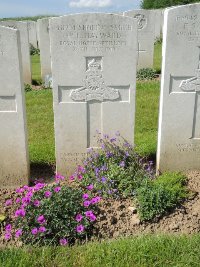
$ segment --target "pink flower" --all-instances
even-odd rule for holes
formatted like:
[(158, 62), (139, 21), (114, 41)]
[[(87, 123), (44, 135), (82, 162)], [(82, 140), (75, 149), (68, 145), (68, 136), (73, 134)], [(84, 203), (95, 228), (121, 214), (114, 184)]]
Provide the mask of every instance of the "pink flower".
[(37, 235), (38, 231), (38, 229), (37, 228), (33, 228), (31, 231), (32, 235)]
[(86, 200), (90, 197), (89, 196), (88, 194), (83, 194), (82, 198)]
[(100, 202), (101, 198), (97, 196), (97, 197), (92, 198), (91, 200), (91, 204), (95, 204), (99, 202)]
[(44, 216), (42, 215), (41, 215), (37, 218), (37, 222), (40, 224), (44, 224), (46, 221)]
[(39, 207), (40, 205), (40, 201), (39, 200), (35, 200), (33, 203), (34, 206)]
[(58, 193), (61, 189), (61, 187), (55, 187), (54, 190), (54, 192)]
[(78, 172), (81, 173), (85, 173), (85, 168), (84, 167), (79, 165), (78, 168)]
[(11, 238), (11, 234), (10, 233), (6, 233), (4, 236), (4, 237), (6, 240), (10, 240)]
[(46, 229), (44, 226), (40, 226), (42, 227), (39, 227), (38, 231), (41, 233), (43, 233), (47, 230)]
[(27, 197), (31, 198), (33, 195), (33, 193), (32, 192), (28, 192), (26, 195), (26, 197)]
[(16, 198), (15, 202), (17, 203), (17, 204), (21, 202), (21, 198)]
[(83, 232), (85, 228), (84, 227), (83, 225), (79, 225), (76, 227), (76, 231), (79, 233)]
[(62, 240), (61, 238), (59, 242), (61, 246), (64, 246), (68, 244), (68, 240), (64, 238), (62, 238)]
[(12, 199), (8, 199), (7, 201), (6, 199), (5, 206), (11, 206), (12, 204)]
[(12, 229), (12, 225), (10, 224), (6, 225), (5, 228), (6, 232), (10, 232)]
[(90, 201), (84, 201), (83, 203), (84, 207), (89, 207), (90, 203), (91, 205)]
[(34, 188), (35, 188), (36, 191), (40, 191), (39, 190), (45, 187), (45, 184), (43, 183), (37, 183)]
[(69, 180), (74, 181), (75, 180), (75, 176), (73, 175), (71, 175), (69, 179)]
[(96, 221), (96, 217), (93, 213), (89, 218), (91, 219), (89, 220), (93, 222), (94, 221)]
[(15, 233), (15, 237), (18, 238), (22, 235), (22, 229), (18, 229)]
[(26, 190), (30, 189), (29, 188), (29, 186), (25, 185), (23, 188)]
[(23, 193), (25, 190), (22, 188), (18, 188), (17, 190), (16, 188), (16, 193)]
[(78, 180), (82, 180), (83, 178), (84, 177), (80, 174), (77, 175)]
[(86, 188), (91, 191), (92, 189), (93, 191), (94, 186), (91, 184), (86, 187)]
[(44, 195), (46, 198), (50, 198), (52, 194), (50, 191), (46, 191), (44, 194)]
[(16, 210), (15, 215), (15, 217), (24, 217), (26, 213), (24, 209), (22, 208), (23, 209)]
[(79, 222), (83, 219), (83, 216), (81, 214), (77, 214), (75, 218), (76, 221)]
[(91, 211), (86, 211), (85, 214), (87, 218), (88, 216), (88, 218), (93, 215), (93, 212)]
[(22, 199), (22, 203), (25, 204), (29, 204), (31, 202), (31, 198), (29, 197), (23, 197)]
[(57, 181), (64, 180), (65, 178), (65, 177), (59, 174), (56, 174), (55, 177), (56, 182)]

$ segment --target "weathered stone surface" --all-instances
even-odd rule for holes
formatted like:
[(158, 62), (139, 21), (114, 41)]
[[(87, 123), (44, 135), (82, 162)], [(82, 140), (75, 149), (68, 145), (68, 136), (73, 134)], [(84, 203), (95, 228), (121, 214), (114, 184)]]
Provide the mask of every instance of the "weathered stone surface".
[(172, 170), (200, 169), (200, 94), (199, 96), (200, 88), (200, 31), (199, 27), (200, 23), (200, 4), (194, 4), (185, 6), (170, 8), (165, 11), (163, 41), (163, 57), (160, 106), (159, 128), (158, 141), (157, 164), (157, 169), (161, 171)]
[(41, 72), (41, 76), (43, 80), (44, 81), (45, 81), (45, 77), (51, 75), (51, 62), (50, 47), (49, 28), (49, 18), (43, 18), (45, 19), (41, 19), (37, 20), (37, 32), (38, 40), (40, 51)]
[(112, 135), (119, 130), (121, 135), (133, 144), (134, 132), (135, 89), (136, 75), (137, 51), (137, 21), (131, 18), (110, 14), (77, 14), (50, 19), (50, 35), (53, 82), (54, 106), (57, 171), (63, 174), (70, 174), (75, 170), (75, 166), (86, 156), (87, 149), (92, 147), (95, 148), (98, 146), (95, 138), (96, 130)]
[(19, 31), (9, 28), (0, 26), (0, 102), (0, 175), (0, 187), (13, 187), (29, 183), (28, 182), (29, 172), (29, 165), (27, 145), (26, 115), (25, 110), (23, 80), (22, 75), (21, 54), (19, 36)]
[(153, 10), (155, 14), (155, 39), (156, 40), (160, 38), (162, 34), (163, 20), (163, 10), (161, 9), (156, 9), (158, 10)]
[(124, 16), (128, 16), (137, 19), (138, 27), (138, 41), (139, 45), (138, 50), (139, 50), (138, 69), (145, 68), (152, 68), (153, 66), (154, 45), (155, 31), (155, 12), (152, 10), (147, 10), (140, 9), (136, 10), (133, 10), (124, 12)]
[(28, 27), (28, 26), (27, 22), (13, 21), (2, 21), (1, 20), (0, 25), (13, 28), (19, 30), (20, 34), (21, 51), (22, 57), (23, 76), (24, 83), (31, 84), (32, 80), (31, 73), (31, 64), (29, 46)]
[(38, 47), (37, 40), (36, 24), (36, 22), (34, 21), (27, 21), (28, 25), (29, 41), (30, 45), (31, 44), (36, 48)]

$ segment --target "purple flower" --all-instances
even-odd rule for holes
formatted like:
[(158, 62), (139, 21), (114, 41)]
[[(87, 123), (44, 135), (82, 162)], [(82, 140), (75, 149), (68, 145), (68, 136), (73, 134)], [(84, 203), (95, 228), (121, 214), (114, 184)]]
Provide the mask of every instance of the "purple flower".
[(41, 215), (37, 218), (37, 222), (40, 224), (42, 224), (46, 223), (46, 220), (44, 216), (42, 215)]
[(56, 174), (55, 176), (55, 180), (58, 181), (60, 181), (65, 179), (65, 177), (59, 174)]
[(111, 158), (113, 155), (113, 153), (111, 152), (107, 152), (106, 155), (107, 158)]
[(83, 203), (84, 207), (89, 207), (90, 203), (90, 201), (84, 201)]
[(118, 130), (115, 134), (116, 136), (120, 136), (120, 132)]
[(88, 216), (88, 218), (93, 215), (93, 213), (90, 209), (90, 211), (86, 211), (85, 214), (87, 218)]
[(104, 134), (103, 137), (103, 138), (108, 139), (109, 137), (109, 135), (108, 134)]
[(121, 161), (119, 165), (119, 166), (123, 168), (124, 166), (125, 168), (125, 162), (123, 161)]
[(12, 229), (12, 225), (10, 224), (6, 225), (5, 228), (6, 232), (10, 232)]
[(99, 202), (100, 202), (101, 198), (98, 196), (91, 199), (91, 204), (95, 204)]
[(86, 186), (87, 189), (91, 191), (91, 189), (92, 191), (94, 187), (93, 184), (89, 184), (91, 185)]
[(79, 233), (83, 232), (85, 228), (84, 227), (83, 225), (79, 225), (76, 227), (76, 231)]
[(40, 201), (38, 200), (34, 200), (33, 205), (37, 207), (41, 206), (40, 205)]
[(18, 238), (22, 235), (22, 229), (18, 229), (15, 233), (15, 237)]
[(106, 177), (102, 177), (101, 179), (102, 183), (106, 183), (107, 179)]
[(80, 174), (77, 175), (78, 180), (82, 180), (83, 178), (84, 177)]
[(6, 233), (4, 236), (5, 239), (7, 240), (11, 239), (11, 233)]
[(75, 176), (73, 175), (71, 175), (69, 179), (69, 180), (74, 181), (75, 180)]
[(105, 144), (103, 143), (102, 142), (101, 147), (104, 151), (105, 147)]
[(25, 204), (25, 203), (28, 204), (31, 202), (31, 198), (29, 197), (23, 197), (22, 199), (22, 203)]
[(31, 198), (33, 195), (33, 193), (31, 191), (27, 193), (26, 196), (27, 197)]
[(86, 171), (84, 167), (79, 165), (78, 168), (78, 172), (81, 173), (85, 173)]
[(100, 171), (99, 168), (95, 168), (95, 175), (98, 176)]
[(17, 203), (17, 204), (21, 202), (21, 198), (16, 198), (15, 202)]
[(93, 222), (96, 221), (96, 217), (93, 213), (89, 218), (91, 219), (89, 220)]
[(63, 246), (67, 245), (68, 244), (68, 240), (64, 238), (63, 238), (59, 240), (60, 245)]
[(61, 187), (55, 187), (54, 190), (54, 192), (58, 193), (61, 189)]
[(23, 188), (26, 190), (30, 189), (29, 188), (29, 186), (25, 185)]
[(114, 137), (110, 139), (111, 144), (112, 143), (116, 141), (116, 137), (115, 139)]
[(16, 210), (15, 215), (15, 217), (24, 217), (26, 213), (24, 209), (22, 208), (18, 210)]
[(37, 235), (38, 231), (38, 229), (37, 228), (33, 228), (31, 231), (32, 235)]
[(38, 191), (43, 188), (44, 188), (45, 184), (43, 183), (37, 183), (34, 188), (35, 188), (36, 191)]
[(50, 191), (46, 191), (44, 194), (44, 195), (46, 198), (50, 198), (52, 194)]
[(7, 201), (6, 199), (5, 206), (11, 206), (12, 204), (12, 199), (8, 199)]
[(76, 221), (79, 222), (83, 219), (83, 216), (81, 214), (77, 214), (75, 218)]
[(47, 230), (46, 229), (44, 226), (40, 226), (38, 230), (38, 232), (43, 233)]
[(16, 188), (16, 193), (23, 193), (25, 190), (22, 188), (18, 188), (17, 190)]
[(87, 194), (83, 194), (82, 198), (85, 200), (87, 200), (89, 197), (89, 195)]

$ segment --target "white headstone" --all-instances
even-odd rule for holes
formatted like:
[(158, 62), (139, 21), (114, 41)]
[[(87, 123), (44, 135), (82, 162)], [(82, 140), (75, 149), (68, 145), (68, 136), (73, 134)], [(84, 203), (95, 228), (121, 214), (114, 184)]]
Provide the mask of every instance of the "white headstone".
[(27, 21), (28, 25), (29, 41), (30, 45), (31, 44), (36, 48), (38, 47), (36, 27), (36, 22), (34, 21)]
[(154, 46), (155, 26), (155, 12), (152, 10), (147, 10), (140, 9), (136, 10), (133, 10), (125, 12), (124, 11), (124, 16), (128, 16), (137, 19), (138, 25), (138, 44), (139, 42), (138, 48), (139, 54), (138, 65), (137, 69), (146, 68), (152, 68), (153, 66)]
[(159, 129), (158, 140), (157, 163), (157, 170), (162, 171), (171, 170), (169, 171), (179, 170), (200, 169), (200, 80), (200, 4), (190, 5), (170, 8), (165, 11), (163, 39), (163, 57), (162, 74), (161, 89), (160, 106)]
[(27, 145), (26, 115), (25, 110), (23, 81), (22, 74), (20, 42), (19, 41), (19, 32), (13, 29), (0, 26), (0, 103), (0, 168), (0, 187), (13, 187), (29, 183), (28, 182), (29, 172), (29, 165)]
[(96, 130), (106, 134), (114, 135), (116, 131), (120, 131), (121, 135), (133, 144), (134, 134), (134, 121), (136, 78), (137, 48), (137, 21), (130, 18), (111, 14), (77, 14), (50, 19), (50, 32), (52, 64), (55, 126), (56, 149), (57, 171), (63, 174), (68, 174), (72, 173), (77, 165), (86, 154), (88, 148), (94, 148), (98, 146), (95, 138)]
[(40, 50), (40, 54), (41, 72), (41, 76), (44, 82), (47, 76), (51, 75), (51, 62), (50, 47), (49, 28), (49, 18), (43, 18), (45, 19), (41, 19), (37, 20), (37, 31), (39, 46)]
[(20, 33), (20, 38), (21, 48), (22, 58), (23, 76), (24, 83), (29, 84), (31, 84), (32, 80), (31, 73), (31, 63), (30, 54), (29, 43), (28, 30), (28, 26), (27, 22), (11, 21), (2, 21), (1, 20), (0, 25), (10, 27), (16, 29), (18, 29)]
[(163, 20), (162, 22), (163, 18), (162, 20), (163, 16), (163, 10), (161, 9), (156, 9), (158, 10), (153, 10), (155, 14), (155, 40), (159, 39), (161, 36), (162, 32)]

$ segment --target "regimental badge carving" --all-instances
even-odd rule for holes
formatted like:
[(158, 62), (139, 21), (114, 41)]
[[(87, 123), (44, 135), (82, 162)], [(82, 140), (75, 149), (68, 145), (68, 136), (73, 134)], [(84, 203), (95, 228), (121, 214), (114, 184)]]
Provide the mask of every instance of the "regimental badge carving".
[(147, 17), (146, 19), (145, 15), (141, 14), (138, 14), (133, 17), (137, 19), (138, 29), (139, 30), (144, 29), (146, 27), (147, 23)]
[(89, 61), (86, 57), (86, 66), (87, 66), (85, 75), (84, 86), (75, 90), (72, 90), (71, 94), (70, 95), (71, 99), (75, 101), (85, 101), (96, 100), (101, 102), (105, 100), (115, 100), (119, 98), (119, 91), (110, 87), (106, 85), (103, 77), (102, 64), (102, 58), (98, 57), (90, 58)]
[(182, 91), (189, 92), (200, 92), (200, 63), (197, 70), (196, 68), (196, 73), (195, 77), (193, 77), (189, 79), (183, 80), (180, 85), (181, 86), (179, 86)]

